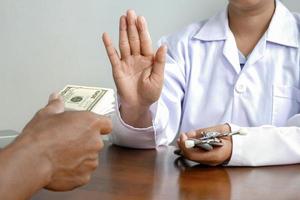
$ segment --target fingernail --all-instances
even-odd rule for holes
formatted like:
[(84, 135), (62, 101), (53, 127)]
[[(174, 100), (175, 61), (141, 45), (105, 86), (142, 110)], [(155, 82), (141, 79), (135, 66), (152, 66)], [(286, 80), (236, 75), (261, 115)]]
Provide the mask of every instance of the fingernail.
[(135, 15), (135, 11), (133, 9), (129, 9), (128, 11), (127, 9), (127, 14), (130, 14)]
[(52, 92), (54, 93), (51, 93), (49, 97), (49, 101), (51, 101), (55, 100), (59, 98), (59, 94), (56, 92)]

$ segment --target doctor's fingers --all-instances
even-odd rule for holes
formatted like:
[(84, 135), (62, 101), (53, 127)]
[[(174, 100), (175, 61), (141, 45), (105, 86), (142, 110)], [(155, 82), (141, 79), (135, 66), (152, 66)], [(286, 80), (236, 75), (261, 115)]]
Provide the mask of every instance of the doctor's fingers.
[(120, 68), (121, 64), (120, 58), (115, 48), (114, 47), (111, 39), (107, 33), (103, 33), (102, 39), (106, 49), (107, 54), (111, 63), (113, 70), (113, 72), (119, 68)]
[(151, 76), (150, 78), (158, 80), (162, 82), (164, 77), (164, 71), (166, 59), (167, 47), (164, 45), (162, 45), (157, 51), (154, 60), (154, 64), (152, 69)]
[(218, 132), (222, 133), (226, 132), (230, 132), (230, 128), (228, 124), (220, 124), (222, 125), (218, 125), (206, 128), (203, 128), (196, 130), (196, 135), (198, 136), (199, 134), (201, 138), (201, 134), (202, 134), (206, 132)]
[(130, 46), (128, 38), (127, 29), (127, 17), (125, 16), (121, 16), (119, 24), (119, 47), (121, 55), (122, 60), (131, 54)]
[(184, 157), (190, 160), (203, 164), (213, 166), (215, 166), (221, 163), (221, 156), (218, 152), (214, 150), (210, 151), (206, 151), (198, 148), (195, 148), (187, 149), (183, 141), (180, 141), (179, 143), (179, 147), (181, 150)]
[(137, 26), (137, 17), (134, 10), (128, 10), (127, 13), (127, 18), (126, 16), (127, 22), (127, 32), (130, 46), (131, 54), (134, 55), (140, 55), (140, 40), (138, 31)]
[(192, 131), (187, 132), (186, 135), (188, 138), (199, 138), (203, 136), (203, 131), (192, 130)]
[(153, 56), (152, 42), (151, 39), (148, 29), (147, 23), (144, 17), (143, 16), (139, 16), (137, 19), (137, 25), (140, 39), (141, 51), (142, 55), (147, 56)]

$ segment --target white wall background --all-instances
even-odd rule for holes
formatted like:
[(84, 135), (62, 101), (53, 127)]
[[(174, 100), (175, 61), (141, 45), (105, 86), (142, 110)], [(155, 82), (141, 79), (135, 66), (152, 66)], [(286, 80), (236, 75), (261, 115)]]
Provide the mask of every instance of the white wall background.
[[(118, 36), (118, 24), (119, 18), (127, 9), (132, 8), (147, 18), (153, 41), (157, 41), (162, 35), (171, 33), (191, 23), (209, 17), (226, 6), (227, 0), (217, 0), (213, 1), (203, 0), (154, 0), (150, 1), (132, 0), (0, 0), (0, 129), (12, 129), (20, 131), (38, 109), (46, 103), (49, 94), (53, 91), (58, 91), (68, 84), (76, 84), (90, 86), (114, 87), (110, 66), (101, 39), (101, 34), (105, 31), (109, 32), (113, 39), (117, 42)], [(284, 0), (285, 4), (293, 11), (300, 11), (300, 5), (297, 0)]]

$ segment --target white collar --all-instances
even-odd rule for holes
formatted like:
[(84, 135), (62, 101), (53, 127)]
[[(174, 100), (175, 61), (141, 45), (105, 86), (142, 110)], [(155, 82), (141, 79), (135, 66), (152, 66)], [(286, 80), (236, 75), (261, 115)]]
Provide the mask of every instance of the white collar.
[[(276, 0), (276, 8), (270, 24), (268, 29), (266, 33), (266, 40), (270, 42), (282, 45), (298, 48), (299, 46), (299, 33), (296, 20), (292, 13), (283, 5), (280, 1)], [(229, 27), (227, 9), (224, 10), (208, 20), (200, 29), (194, 36), (194, 38), (199, 39), (205, 41), (213, 41), (224, 40), (228, 39), (228, 35), (232, 33)]]
[(228, 35), (228, 31), (230, 31), (228, 24), (228, 22), (227, 9), (224, 10), (206, 21), (204, 24), (196, 34), (194, 37), (194, 38), (199, 39), (205, 41), (211, 41), (226, 40)]

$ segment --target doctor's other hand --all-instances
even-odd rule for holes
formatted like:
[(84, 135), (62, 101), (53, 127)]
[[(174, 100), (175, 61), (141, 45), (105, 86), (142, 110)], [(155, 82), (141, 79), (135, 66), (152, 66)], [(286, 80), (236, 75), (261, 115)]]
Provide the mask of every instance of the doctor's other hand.
[[(98, 153), (103, 148), (103, 144), (101, 134), (106, 134), (110, 132), (112, 128), (111, 120), (89, 112), (64, 112), (64, 105), (61, 97), (49, 98), (49, 102), (46, 107), (40, 110), (26, 126), (22, 132), (19, 138), (15, 141), (16, 145), (20, 145), (24, 150), (29, 149), (39, 152), (37, 157), (39, 160), (39, 167), (44, 166), (48, 178), (42, 186), (48, 189), (58, 191), (69, 190), (83, 185), (89, 182), (92, 171), (94, 171), (98, 165)], [(27, 149), (26, 145), (32, 147)]]
[(141, 16), (137, 16), (133, 10), (128, 10), (125, 16), (121, 16), (119, 24), (119, 45), (120, 55), (119, 55), (107, 33), (103, 33), (103, 41), (112, 66), (113, 76), (120, 99), (120, 109), (121, 115), (124, 121), (129, 124), (138, 127), (142, 127), (151, 125), (151, 118), (149, 110), (150, 105), (157, 101), (159, 99), (162, 89), (164, 77), (164, 70), (166, 53), (167, 49), (164, 45), (159, 48), (155, 54), (152, 48), (152, 43), (145, 18)]
[(232, 151), (232, 141), (231, 137), (226, 137), (222, 138), (222, 141), (224, 145), (220, 147), (214, 147), (213, 150), (208, 151), (195, 147), (197, 148), (191, 148), (189, 149), (185, 147), (185, 141), (189, 138), (197, 138), (201, 137), (202, 133), (202, 132), (215, 131), (222, 133), (226, 132), (230, 132), (231, 130), (230, 126), (227, 124), (223, 124), (225, 125), (219, 125), (212, 127), (200, 129), (186, 133), (182, 133), (177, 141), (177, 143), (184, 157), (190, 160), (203, 164), (212, 166), (216, 166), (227, 162), (230, 160)]

